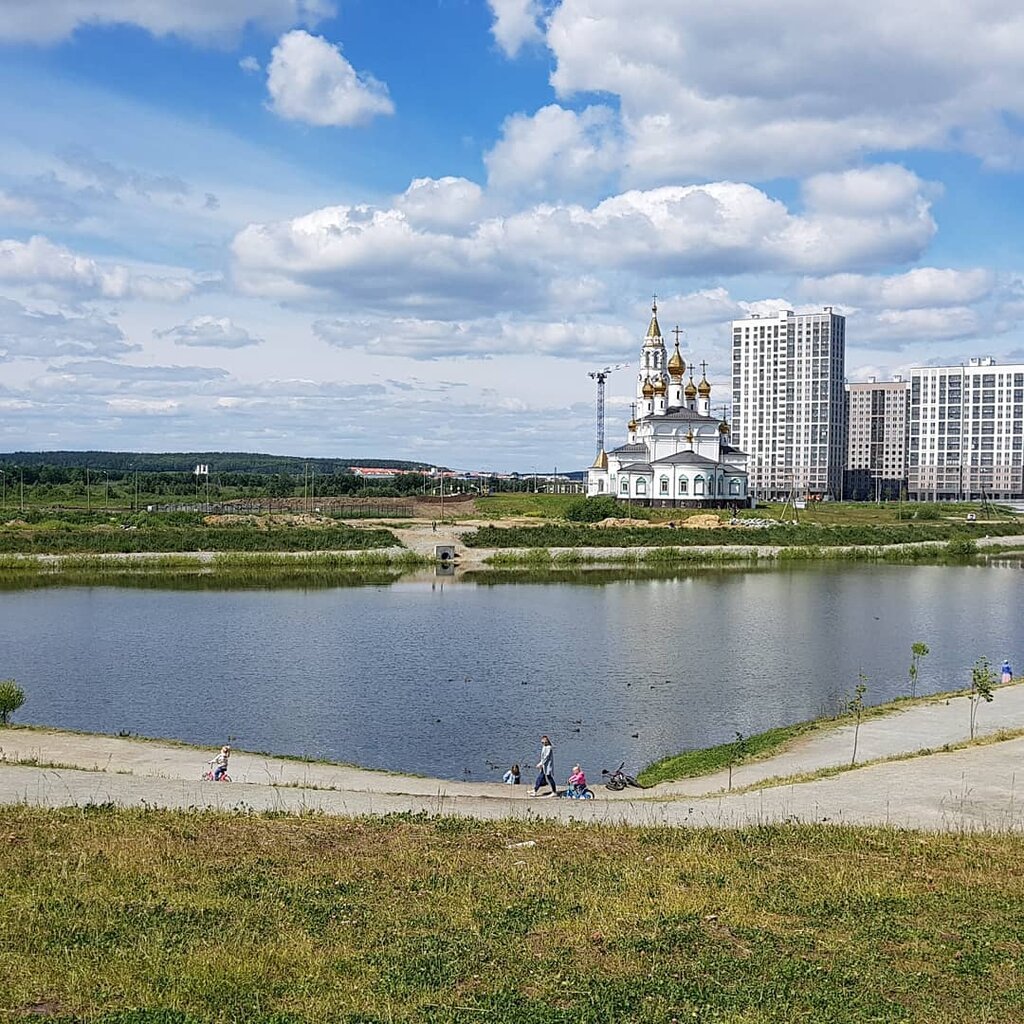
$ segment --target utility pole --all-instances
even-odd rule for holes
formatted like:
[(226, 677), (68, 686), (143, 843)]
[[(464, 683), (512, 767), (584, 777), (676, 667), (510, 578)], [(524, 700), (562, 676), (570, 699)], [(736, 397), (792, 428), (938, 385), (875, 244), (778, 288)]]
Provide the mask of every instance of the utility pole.
[(629, 365), (620, 363), (613, 366), (607, 366), (600, 370), (588, 372), (588, 376), (597, 382), (596, 445), (598, 453), (604, 449), (605, 425), (605, 389), (607, 377), (616, 370), (624, 368)]

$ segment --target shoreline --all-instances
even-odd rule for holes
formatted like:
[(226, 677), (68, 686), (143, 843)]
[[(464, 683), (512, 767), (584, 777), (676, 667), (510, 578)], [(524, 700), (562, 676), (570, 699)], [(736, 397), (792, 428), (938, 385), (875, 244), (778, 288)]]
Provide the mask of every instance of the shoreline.
[(215, 578), (235, 574), (263, 574), (271, 583), (275, 574), (353, 576), (383, 572), (404, 575), (422, 573), (456, 580), (477, 573), (513, 578), (547, 571), (554, 576), (572, 573), (649, 571), (761, 565), (772, 568), (788, 564), (820, 561), (835, 563), (891, 562), (897, 564), (945, 564), (952, 560), (962, 563), (980, 558), (983, 565), (992, 557), (1024, 555), (1024, 534), (973, 539), (976, 554), (956, 554), (945, 541), (925, 541), (885, 545), (786, 546), (782, 545), (728, 545), (516, 548), (494, 549), (457, 547), (456, 559), (448, 564), (437, 561), (430, 552), (409, 547), (360, 550), (245, 552), (147, 552), (59, 554), (7, 554), (0, 556), (0, 575), (9, 574), (8, 584), (30, 579), (51, 579), (58, 584), (63, 576), (81, 575), (173, 577), (186, 576)]
[(1024, 758), (1024, 682), (997, 688), (995, 702), (981, 711), (977, 741), (967, 744), (968, 709), (965, 695), (936, 695), (898, 703), (860, 721), (858, 765), (848, 767), (854, 728), (848, 721), (827, 721), (768, 756), (736, 764), (729, 793), (726, 771), (663, 783), (644, 791), (608, 792), (593, 778), (596, 800), (528, 799), (529, 786), (511, 787), (498, 782), (462, 782), (233, 750), (229, 783), (200, 783), (199, 773), (211, 750), (178, 741), (107, 736), (22, 725), (0, 731), (0, 803), (58, 807), (108, 803), (125, 807), (166, 807), (324, 814), (352, 817), (396, 813), (447, 815), (488, 819), (540, 817), (566, 821), (742, 828), (774, 821), (835, 822), (897, 826), (933, 831), (994, 829), (1024, 832), (1024, 809), (1015, 794), (1016, 770)]

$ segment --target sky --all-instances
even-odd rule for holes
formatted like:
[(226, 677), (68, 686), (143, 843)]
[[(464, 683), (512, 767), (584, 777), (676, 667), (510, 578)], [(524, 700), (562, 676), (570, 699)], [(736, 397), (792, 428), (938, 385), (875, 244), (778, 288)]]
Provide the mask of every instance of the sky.
[(0, 0), (0, 449), (237, 450), (338, 458), (405, 458), (469, 469), (530, 472), (584, 468), (594, 457), (595, 386), (587, 371), (630, 362), (608, 378), (608, 443), (622, 441), (653, 294), (665, 334), (678, 325), (687, 362), (707, 361), (714, 410), (729, 412), (730, 320), (756, 312), (833, 306), (848, 316), (846, 370), (851, 382), (982, 355), (1024, 362), (1024, 13), (1016, 0), (830, 0), (319, 0)]

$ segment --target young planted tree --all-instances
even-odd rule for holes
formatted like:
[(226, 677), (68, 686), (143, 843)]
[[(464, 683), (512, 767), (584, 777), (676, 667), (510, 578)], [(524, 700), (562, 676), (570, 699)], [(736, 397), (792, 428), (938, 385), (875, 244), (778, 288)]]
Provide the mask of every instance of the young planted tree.
[(860, 725), (864, 706), (864, 695), (866, 691), (866, 677), (862, 671), (858, 673), (859, 682), (855, 689), (855, 695), (847, 704), (847, 710), (855, 716), (855, 727), (853, 749), (851, 761), (851, 766), (855, 765), (856, 761)]
[(23, 705), (26, 699), (24, 691), (12, 678), (7, 680), (0, 680), (0, 725), (6, 726), (9, 722), (9, 717)]
[(732, 790), (733, 767), (741, 761), (745, 756), (747, 752), (747, 746), (745, 738), (741, 732), (737, 731), (735, 734), (735, 741), (730, 745), (728, 771), (728, 791)]
[(970, 712), (970, 740), (975, 739), (977, 709), (982, 700), (988, 703), (993, 701), (996, 676), (987, 658), (983, 656), (976, 661), (971, 672), (971, 685), (969, 694)]
[(916, 642), (912, 644), (912, 659), (908, 673), (909, 677), (911, 693), (911, 698), (916, 697), (916, 688), (919, 672), (919, 668), (920, 660), (929, 654), (929, 649), (928, 645), (922, 642)]

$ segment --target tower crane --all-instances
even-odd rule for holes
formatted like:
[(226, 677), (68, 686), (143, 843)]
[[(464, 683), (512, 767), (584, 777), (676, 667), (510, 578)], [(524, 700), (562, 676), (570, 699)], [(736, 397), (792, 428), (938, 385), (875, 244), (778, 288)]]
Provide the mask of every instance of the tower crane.
[(627, 367), (629, 363), (620, 363), (597, 370), (588, 372), (588, 376), (597, 382), (597, 421), (596, 438), (598, 454), (604, 449), (605, 406), (605, 388), (607, 377), (614, 371)]

